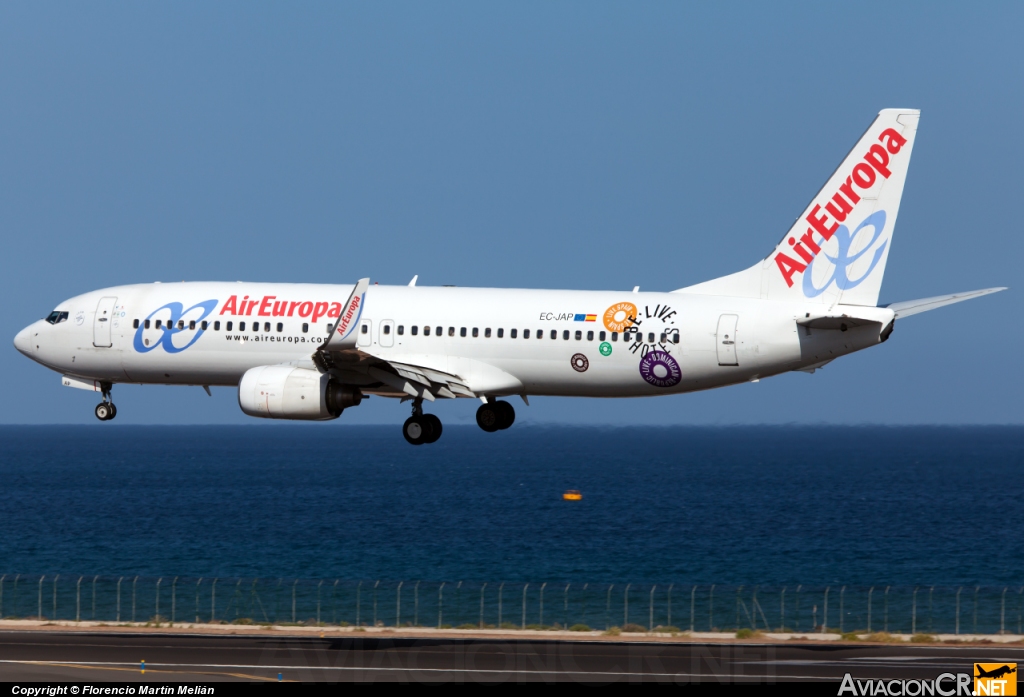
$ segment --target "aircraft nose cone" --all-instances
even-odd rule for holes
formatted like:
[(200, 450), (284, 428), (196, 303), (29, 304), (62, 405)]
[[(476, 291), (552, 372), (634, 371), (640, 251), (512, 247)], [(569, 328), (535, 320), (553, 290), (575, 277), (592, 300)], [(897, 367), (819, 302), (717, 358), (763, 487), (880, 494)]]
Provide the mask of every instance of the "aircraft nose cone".
[(27, 356), (31, 355), (34, 349), (34, 345), (32, 343), (31, 330), (31, 326), (25, 328), (18, 333), (14, 340), (14, 345), (18, 351)]

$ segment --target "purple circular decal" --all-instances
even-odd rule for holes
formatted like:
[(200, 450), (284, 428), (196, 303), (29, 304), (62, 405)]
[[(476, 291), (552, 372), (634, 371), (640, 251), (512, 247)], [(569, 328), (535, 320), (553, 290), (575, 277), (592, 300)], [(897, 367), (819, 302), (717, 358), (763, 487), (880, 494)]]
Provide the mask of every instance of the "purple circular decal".
[(660, 351), (649, 351), (641, 360), (639, 366), (639, 372), (646, 382), (657, 387), (671, 387), (677, 385), (681, 380), (681, 371), (677, 362), (669, 353)]

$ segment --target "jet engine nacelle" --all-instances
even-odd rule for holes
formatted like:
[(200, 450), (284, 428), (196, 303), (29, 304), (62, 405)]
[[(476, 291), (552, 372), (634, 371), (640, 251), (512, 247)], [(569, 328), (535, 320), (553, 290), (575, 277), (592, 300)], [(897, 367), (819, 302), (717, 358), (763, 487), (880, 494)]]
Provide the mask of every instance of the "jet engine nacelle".
[(252, 368), (244, 374), (239, 384), (238, 401), (243, 412), (253, 417), (302, 420), (330, 420), (338, 417), (345, 408), (358, 405), (364, 396), (357, 388), (340, 384), (329, 375), (313, 370), (289, 366), (274, 365)]

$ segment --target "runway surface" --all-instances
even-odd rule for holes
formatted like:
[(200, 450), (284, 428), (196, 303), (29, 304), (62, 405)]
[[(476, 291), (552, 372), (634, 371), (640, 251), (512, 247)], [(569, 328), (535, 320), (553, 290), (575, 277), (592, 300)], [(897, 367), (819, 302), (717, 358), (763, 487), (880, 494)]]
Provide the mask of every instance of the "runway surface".
[(237, 635), (225, 636), (145, 633), (21, 631), (0, 633), (0, 680), (11, 682), (45, 681), (102, 682), (159, 682), (239, 680), (270, 681), (315, 681), (480, 682), (484, 683), (573, 681), (592, 683), (642, 682), (744, 682), (839, 681), (848, 671), (854, 678), (931, 679), (944, 672), (972, 672), (972, 662), (1024, 662), (1024, 646), (936, 646), (787, 643), (782, 644), (708, 643), (584, 642), (532, 640), (277, 637)]

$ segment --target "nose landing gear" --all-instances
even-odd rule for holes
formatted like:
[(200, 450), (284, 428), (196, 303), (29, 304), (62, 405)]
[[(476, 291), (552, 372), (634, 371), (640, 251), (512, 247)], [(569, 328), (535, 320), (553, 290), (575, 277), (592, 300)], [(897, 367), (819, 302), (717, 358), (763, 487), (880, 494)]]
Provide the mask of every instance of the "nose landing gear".
[(413, 402), (413, 415), (403, 424), (403, 435), (409, 444), (416, 445), (436, 442), (441, 436), (443, 428), (440, 419), (435, 415), (422, 413), (422, 400), (418, 399)]
[(510, 403), (503, 401), (491, 401), (480, 406), (477, 411), (476, 418), (477, 422), (481, 429), (487, 432), (494, 432), (508, 428), (514, 423), (515, 417), (515, 413), (514, 409)]
[(117, 415), (117, 410), (111, 399), (110, 385), (104, 385), (102, 392), (104, 401), (96, 406), (94, 412), (97, 418), (102, 421), (112, 420)]

